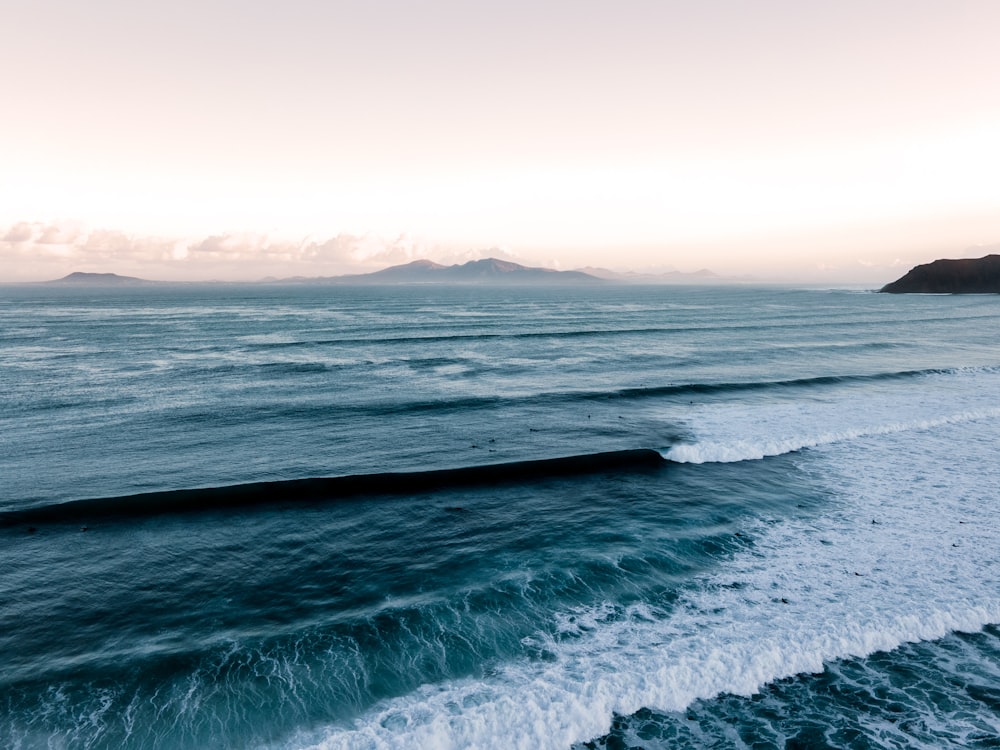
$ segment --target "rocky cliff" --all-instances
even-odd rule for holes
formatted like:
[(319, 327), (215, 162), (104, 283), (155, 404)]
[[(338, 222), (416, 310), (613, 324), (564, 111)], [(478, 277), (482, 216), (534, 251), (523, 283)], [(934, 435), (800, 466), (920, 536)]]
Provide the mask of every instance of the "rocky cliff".
[(879, 292), (892, 293), (1000, 293), (1000, 256), (995, 254), (976, 259), (943, 259), (916, 266), (901, 278), (883, 287)]

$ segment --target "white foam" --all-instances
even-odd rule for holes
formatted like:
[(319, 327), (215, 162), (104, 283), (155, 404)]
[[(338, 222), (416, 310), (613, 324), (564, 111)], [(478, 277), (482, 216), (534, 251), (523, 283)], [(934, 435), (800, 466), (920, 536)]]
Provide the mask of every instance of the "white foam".
[(698, 406), (685, 412), (684, 418), (696, 438), (691, 442), (674, 445), (663, 452), (664, 458), (681, 463), (735, 462), (758, 459), (865, 437), (932, 429), (943, 426), (1000, 417), (996, 396), (1000, 388), (1000, 373), (994, 368), (967, 368), (859, 389), (850, 385), (825, 389), (806, 399), (797, 394), (782, 398), (751, 400), (743, 398)]
[[(491, 678), (428, 685), (404, 697), (385, 702), (348, 728), (332, 727), (290, 743), (315, 748), (564, 748), (607, 732), (614, 714), (630, 714), (642, 707), (677, 711), (696, 700), (727, 692), (747, 696), (780, 677), (821, 671), (828, 661), (896, 648), (902, 643), (939, 638), (952, 631), (974, 631), (1000, 620), (1000, 515), (994, 492), (1000, 481), (994, 450), (1000, 436), (996, 409), (982, 408), (981, 399), (996, 401), (996, 388), (980, 394), (978, 387), (952, 397), (931, 393), (928, 402), (895, 394), (880, 413), (875, 402), (811, 404), (788, 409), (771, 404), (756, 411), (743, 406), (745, 417), (765, 416), (776, 424), (793, 416), (840, 421), (826, 434), (851, 436), (813, 444), (819, 448), (800, 460), (835, 496), (821, 514), (800, 519), (760, 520), (743, 531), (753, 543), (692, 585), (670, 612), (656, 612), (648, 605), (622, 609), (609, 604), (555, 615), (554, 635), (538, 634), (535, 640), (556, 658), (550, 661), (522, 661), (504, 665)], [(879, 423), (888, 409), (915, 417), (945, 401), (946, 416)], [(843, 428), (865, 416), (881, 427)], [(747, 424), (722, 423), (737, 431)], [(956, 409), (962, 400), (972, 409)]]
[(865, 437), (917, 430), (924, 430), (946, 425), (1000, 417), (1000, 407), (959, 413), (933, 419), (923, 419), (910, 422), (892, 422), (884, 424), (875, 424), (857, 429), (781, 438), (745, 439), (735, 439), (728, 442), (710, 441), (676, 445), (663, 452), (664, 458), (680, 463), (726, 463), (761, 459), (828, 444)]

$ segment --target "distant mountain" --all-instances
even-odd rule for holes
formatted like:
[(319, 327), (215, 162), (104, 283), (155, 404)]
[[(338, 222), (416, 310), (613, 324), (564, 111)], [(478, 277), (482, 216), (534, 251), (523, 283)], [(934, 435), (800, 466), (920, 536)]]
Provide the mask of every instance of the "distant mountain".
[(135, 277), (123, 276), (113, 273), (103, 273), (73, 272), (64, 277), (46, 283), (90, 285), (101, 285), (99, 286), (120, 285), (151, 284), (155, 282)]
[(553, 285), (602, 284), (603, 280), (589, 274), (578, 271), (560, 271), (544, 268), (528, 267), (515, 263), (492, 258), (448, 266), (441, 265), (428, 260), (419, 260), (370, 273), (339, 276), (312, 280), (318, 283), (349, 284), (462, 284), (485, 285)]
[(1000, 255), (993, 254), (977, 259), (940, 259), (929, 263), (916, 266), (899, 279), (883, 287), (879, 292), (888, 293), (1000, 293)]
[(379, 271), (363, 274), (352, 274), (336, 277), (335, 280), (356, 283), (415, 283), (440, 281), (441, 272), (451, 268), (428, 260), (417, 260), (410, 263), (388, 267)]

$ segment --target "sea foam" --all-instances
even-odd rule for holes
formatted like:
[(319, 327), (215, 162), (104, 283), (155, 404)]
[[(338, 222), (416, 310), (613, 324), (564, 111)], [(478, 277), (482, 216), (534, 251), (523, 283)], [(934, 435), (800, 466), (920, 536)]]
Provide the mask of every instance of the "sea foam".
[(693, 441), (673, 445), (661, 452), (665, 459), (680, 463), (726, 463), (760, 459), (824, 445), (866, 437), (921, 430), (1000, 417), (1000, 408), (995, 407), (995, 395), (1000, 387), (1000, 373), (994, 368), (969, 368), (929, 374), (905, 384), (888, 384), (862, 392), (850, 387), (836, 388), (814, 394), (810, 399), (792, 398), (748, 402), (742, 400), (700, 405), (688, 419), (695, 437)]
[[(716, 568), (691, 582), (675, 606), (662, 612), (641, 603), (621, 609), (609, 603), (556, 615), (553, 631), (532, 636), (553, 658), (505, 663), (487, 680), (460, 680), (427, 687), (383, 703), (348, 727), (334, 727), (294, 738), (287, 746), (322, 748), (564, 748), (607, 732), (615, 714), (631, 714), (643, 707), (679, 712), (694, 701), (726, 693), (750, 696), (772, 681), (797, 674), (820, 672), (834, 660), (892, 650), (904, 643), (937, 639), (956, 631), (970, 632), (1000, 621), (1000, 586), (995, 573), (1000, 567), (1000, 512), (989, 488), (1000, 486), (1000, 473), (993, 460), (998, 410), (980, 407), (996, 391), (981, 392), (982, 383), (945, 383), (941, 393), (893, 393), (872, 401), (734, 407), (717, 426), (746, 430), (764, 416), (774, 425), (797, 415), (815, 426), (837, 419), (829, 433), (838, 439), (810, 441), (818, 450), (797, 460), (834, 490), (828, 505), (809, 517), (755, 520), (741, 532), (747, 546)], [(916, 442), (905, 432), (915, 429), (927, 432)], [(909, 417), (896, 422), (885, 421), (886, 412)], [(743, 409), (743, 423), (732, 420), (737, 408)]]

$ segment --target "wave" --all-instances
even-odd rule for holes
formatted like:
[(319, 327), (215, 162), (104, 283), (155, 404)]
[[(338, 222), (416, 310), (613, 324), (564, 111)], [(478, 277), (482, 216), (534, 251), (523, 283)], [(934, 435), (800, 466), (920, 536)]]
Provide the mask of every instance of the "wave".
[(135, 518), (156, 515), (187, 513), (297, 502), (329, 502), (358, 496), (410, 494), (452, 488), (514, 484), (543, 479), (623, 471), (656, 470), (667, 463), (659, 452), (649, 449), (633, 449), (543, 459), (411, 472), (391, 472), (259, 482), (225, 486), (174, 490), (69, 501), (0, 513), (0, 526), (46, 523), (76, 523), (119, 518)]
[[(1000, 564), (1000, 511), (990, 497), (997, 473), (992, 457), (997, 427), (985, 421), (974, 426), (960, 425), (915, 443), (903, 437), (883, 441), (862, 452), (846, 446), (826, 464), (838, 495), (818, 512), (784, 520), (762, 519), (740, 529), (745, 548), (692, 582), (677, 604), (665, 612), (646, 602), (627, 605), (607, 603), (556, 613), (556, 628), (535, 635), (529, 644), (548, 658), (508, 662), (484, 679), (433, 684), (379, 705), (346, 726), (329, 726), (281, 743), (284, 748), (524, 747), (563, 748), (606, 734), (615, 716), (629, 716), (643, 708), (682, 713), (695, 702), (723, 694), (750, 697), (781, 678), (822, 673), (835, 661), (894, 651), (907, 642), (935, 641), (953, 632), (975, 632), (1000, 621), (1000, 601), (995, 576), (983, 574)], [(912, 477), (925, 473), (941, 478), (943, 485), (911, 491)], [(970, 440), (967, 450), (957, 455), (953, 448), (958, 435)]]
[(810, 436), (798, 436), (775, 440), (761, 439), (739, 440), (728, 442), (703, 442), (673, 445), (663, 453), (665, 459), (678, 463), (730, 463), (771, 457), (838, 442), (867, 437), (934, 428), (951, 424), (957, 424), (1000, 417), (1000, 408), (969, 411), (938, 418), (886, 424), (836, 432), (828, 432)]
[[(861, 325), (882, 324), (884, 320), (857, 320), (854, 316), (806, 321), (796, 312), (778, 316), (760, 322), (749, 322), (745, 320), (728, 319), (712, 324), (684, 324), (611, 328), (594, 328), (588, 325), (578, 328), (498, 332), (455, 330), (445, 333), (408, 334), (404, 335), (374, 331), (366, 336), (342, 336), (290, 341), (256, 341), (251, 344), (251, 349), (296, 349), (320, 346), (369, 345), (374, 342), (384, 344), (430, 343), (503, 340), (593, 338), (613, 336), (637, 336), (671, 334), (712, 333), (722, 331), (758, 332), (772, 330), (793, 320), (797, 328), (834, 328)], [(970, 313), (951, 320), (965, 320), (971, 325), (981, 321), (993, 321), (992, 313), (978, 314)], [(940, 317), (907, 318), (908, 323), (940, 323)]]
[[(362, 404), (339, 407), (343, 410), (373, 415), (385, 415), (437, 411), (449, 411), (482, 408), (492, 408), (514, 404), (532, 405), (613, 400), (638, 400), (650, 398), (680, 397), (696, 395), (722, 395), (733, 393), (778, 390), (806, 389), (821, 386), (847, 385), (910, 379), (935, 375), (959, 374), (959, 369), (921, 369), (917, 370), (812, 377), (778, 380), (737, 381), (713, 383), (685, 383), (632, 387), (608, 390), (581, 390), (555, 391), (524, 395), (502, 396), (480, 396), (444, 400), (406, 401), (381, 404)], [(983, 368), (995, 372), (995, 368)]]
[[(641, 328), (599, 329), (594, 328), (544, 331), (529, 331), (510, 333), (489, 333), (485, 332), (467, 333), (457, 332), (442, 334), (376, 336), (375, 341), (380, 344), (456, 342), (469, 341), (510, 340), (544, 338), (586, 338), (607, 336), (681, 332), (691, 330), (703, 330), (700, 328), (664, 327), (643, 327)], [(370, 345), (374, 338), (370, 337), (346, 337), (297, 341), (263, 342), (253, 344), (252, 348), (264, 350), (269, 349), (295, 349), (334, 345), (339, 346), (354, 344)], [(705, 326), (704, 330), (718, 330)]]
[(273, 748), (321, 750), (432, 747), (438, 748), (499, 747), (567, 748), (608, 732), (615, 716), (629, 716), (650, 705), (660, 711), (683, 712), (696, 701), (727, 694), (752, 696), (764, 685), (799, 674), (819, 674), (830, 660), (860, 658), (897, 648), (904, 643), (936, 640), (954, 632), (976, 632), (1000, 618), (1000, 604), (995, 602), (952, 609), (922, 608), (917, 615), (885, 617), (869, 623), (847, 622), (825, 633), (815, 628), (769, 636), (761, 632), (725, 646), (715, 644), (709, 635), (677, 632), (666, 623), (647, 624), (648, 616), (637, 607), (622, 626), (611, 625), (599, 614), (593, 619), (593, 629), (577, 648), (557, 650), (553, 665), (539, 669), (537, 664), (506, 665), (492, 681), (464, 680), (445, 685), (430, 685), (398, 700), (388, 701), (349, 728), (329, 728), (300, 735)]
[[(168, 410), (157, 416), (162, 425), (184, 424), (210, 421), (217, 425), (274, 419), (315, 419), (315, 409), (321, 409), (325, 415), (364, 418), (418, 414), (447, 414), (472, 410), (488, 410), (515, 407), (539, 407), (620, 401), (637, 402), (647, 399), (681, 399), (694, 396), (725, 396), (729, 394), (779, 392), (916, 379), (926, 377), (999, 372), (999, 367), (926, 369), (771, 380), (757, 380), (710, 383), (683, 383), (596, 390), (564, 390), (536, 393), (413, 400), (392, 400), (381, 402), (361, 402), (277, 403), (256, 405), (252, 414), (233, 412), (220, 413), (199, 407), (182, 407)], [(338, 364), (272, 363), (276, 370), (284, 369), (280, 374), (314, 374), (322, 371), (340, 369)], [(74, 407), (72, 403), (62, 400), (48, 405), (11, 406), (20, 412)], [(224, 371), (244, 369), (261, 370), (269, 365), (230, 365), (219, 366)], [(108, 409), (122, 402), (107, 400)]]
[(611, 394), (625, 398), (640, 398), (645, 396), (699, 394), (715, 394), (719, 393), (779, 389), (807, 388), (816, 386), (854, 384), (906, 379), (931, 375), (945, 374), (950, 371), (938, 369), (915, 370), (832, 376), (820, 376), (780, 380), (760, 381), (741, 381), (714, 383), (696, 383), (622, 389)]

